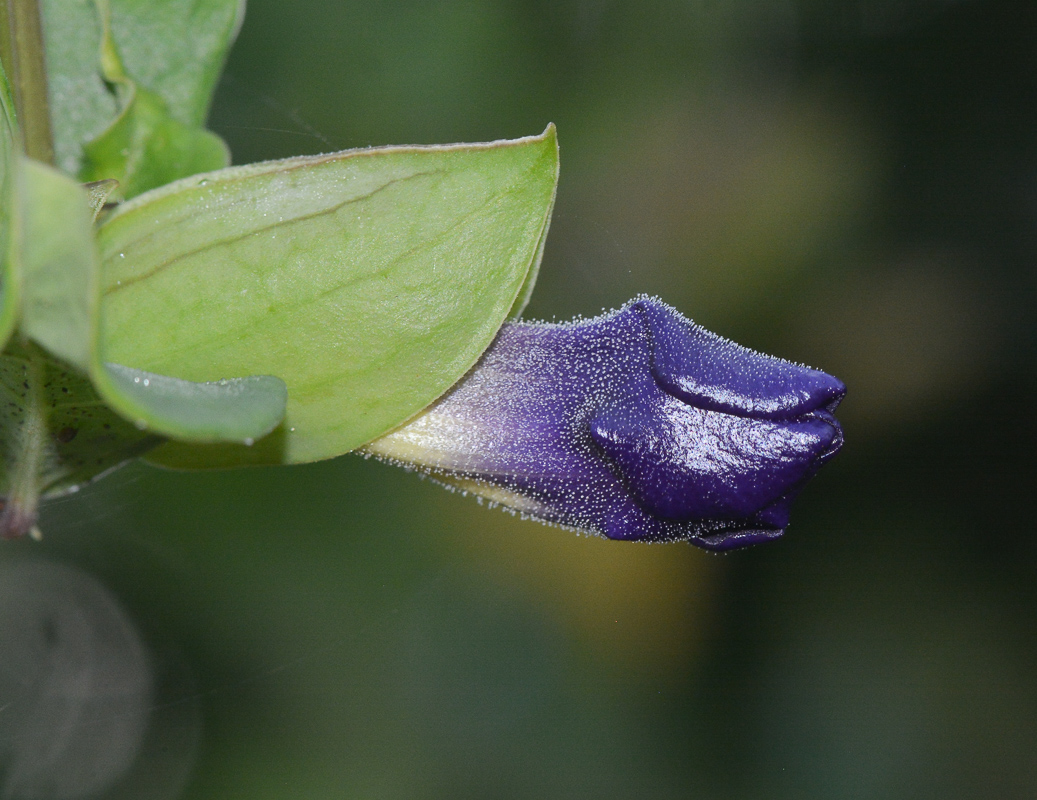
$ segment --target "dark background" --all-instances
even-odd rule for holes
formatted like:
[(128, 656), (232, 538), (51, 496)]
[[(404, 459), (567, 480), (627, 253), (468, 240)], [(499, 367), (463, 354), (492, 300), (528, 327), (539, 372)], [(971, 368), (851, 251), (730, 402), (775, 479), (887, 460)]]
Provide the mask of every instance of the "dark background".
[(529, 318), (565, 319), (617, 306), (641, 291), (656, 294), (708, 327), (757, 349), (823, 368), (846, 381), (845, 449), (803, 493), (783, 541), (720, 557), (682, 546), (613, 543), (518, 520), (383, 465), (351, 456), (305, 467), (180, 475), (134, 465), (43, 513), (44, 544), (5, 544), (8, 552), (77, 565), (106, 584), (142, 630), (160, 678), (152, 725), (180, 726), (176, 747), (148, 749), (138, 769), (158, 775), (172, 758), (194, 772), (113, 790), (112, 796), (173, 797), (208, 798), (1031, 798), (1037, 793), (1037, 540), (1034, 521), (1034, 266), (1037, 255), (1037, 5), (1012, 2), (752, 0), (475, 0), (453, 3), (253, 0), (214, 103), (210, 125), (230, 143), (236, 163), (359, 146), (514, 138), (558, 124), (563, 168), (556, 212)]

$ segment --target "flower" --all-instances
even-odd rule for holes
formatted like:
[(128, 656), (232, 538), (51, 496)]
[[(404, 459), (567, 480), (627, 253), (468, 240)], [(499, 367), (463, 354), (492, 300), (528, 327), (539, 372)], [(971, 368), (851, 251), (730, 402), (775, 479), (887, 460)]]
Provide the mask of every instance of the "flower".
[(658, 299), (642, 297), (603, 317), (567, 324), (507, 323), (478, 364), (447, 394), (412, 422), (365, 446), (365, 453), (422, 471), (450, 487), (469, 491), (537, 520), (621, 540), (686, 541), (707, 549), (726, 550), (779, 537), (787, 526), (791, 502), (808, 479), (842, 446), (843, 434), (833, 412), (845, 393), (844, 384), (823, 372), (751, 351), (701, 328)]

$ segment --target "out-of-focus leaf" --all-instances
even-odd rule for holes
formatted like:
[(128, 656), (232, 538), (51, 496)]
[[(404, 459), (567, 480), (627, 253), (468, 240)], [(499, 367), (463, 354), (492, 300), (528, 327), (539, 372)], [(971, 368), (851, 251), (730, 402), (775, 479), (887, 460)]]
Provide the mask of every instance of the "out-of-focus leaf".
[(115, 90), (122, 109), (110, 126), (96, 138), (83, 146), (83, 162), (79, 173), (80, 179), (89, 182), (111, 179), (118, 181), (117, 193), (124, 198), (129, 198), (148, 190), (190, 175), (222, 168), (230, 163), (229, 151), (219, 137), (199, 127), (184, 123), (172, 116), (166, 102), (157, 94), (141, 87), (127, 72), (111, 31), (108, 0), (96, 0), (102, 19), (101, 66), (103, 77)]
[(10, 84), (2, 63), (0, 61), (0, 123), (3, 127), (0, 133), (6, 151), (12, 150), (17, 127), (15, 116), (15, 105)]
[(85, 191), (57, 170), (23, 157), (18, 189), (21, 212), (20, 259), (22, 287), (21, 331), (49, 352), (86, 373), (90, 370), (93, 336), (93, 316), (96, 306), (96, 255), (93, 243), (91, 212)]
[(221, 138), (201, 128), (193, 128), (172, 117), (159, 95), (137, 88), (133, 93), (132, 100), (109, 128), (99, 137), (85, 145), (83, 161), (79, 176), (83, 181), (118, 180), (118, 194), (128, 199), (148, 190), (193, 174), (219, 169), (229, 164), (229, 152)]
[(19, 535), (32, 527), (38, 498), (73, 489), (160, 443), (161, 438), (141, 430), (106, 406), (87, 376), (92, 363), (92, 344), (96, 340), (93, 313), (97, 305), (96, 257), (86, 192), (57, 170), (21, 157), (12, 163), (17, 230), (9, 261), (17, 271), (20, 298), (12, 314), (21, 326), (21, 335), (0, 353), (0, 497), (4, 497), (4, 511), (0, 519), (0, 535)]
[(205, 122), (213, 94), (228, 51), (241, 25), (245, 11), (245, 0), (111, 0), (112, 34), (122, 55), (127, 73), (142, 86), (160, 95), (166, 103), (172, 116), (186, 125), (200, 128)]
[(0, 351), (11, 336), (17, 323), (17, 313), (19, 302), (19, 282), (16, 270), (17, 265), (11, 256), (14, 194), (14, 159), (16, 130), (14, 116), (14, 106), (7, 77), (0, 63)]
[(119, 111), (115, 96), (105, 85), (100, 70), (101, 24), (93, 0), (41, 0), (40, 7), (44, 28), (49, 95), (56, 164), (69, 174), (78, 174), (82, 158), (82, 145), (98, 136), (111, 122)]
[(436, 399), (471, 367), (512, 309), (539, 254), (557, 181), (557, 147), (553, 126), (540, 136), (490, 144), (372, 149), (248, 166), (191, 178), (140, 197), (116, 210), (101, 226), (103, 342), (108, 358), (202, 382), (230, 374), (278, 374), (289, 386), (288, 412), (279, 434), (251, 448), (164, 446), (154, 457), (169, 466), (196, 467), (305, 462), (340, 455), (395, 427)]
[(86, 192), (59, 171), (24, 158), (19, 188), (22, 223), (20, 258), (23, 278), (22, 331), (50, 353), (90, 374), (104, 401), (139, 427), (167, 436), (202, 442), (220, 441), (249, 442), (268, 434), (283, 417), (287, 390), (280, 379), (264, 376), (232, 379), (200, 384), (104, 362), (97, 348), (96, 325), (97, 301), (97, 260), (92, 231), (92, 213)]
[[(125, 73), (143, 89), (161, 98), (171, 118), (191, 129), (200, 129), (206, 117), (213, 92), (228, 49), (240, 25), (244, 10), (244, 0), (110, 0), (112, 37), (125, 65)], [(67, 173), (78, 174), (83, 163), (83, 146), (103, 133), (123, 108), (106, 84), (100, 68), (102, 25), (94, 0), (41, 0), (47, 48), (48, 76), (57, 163)]]

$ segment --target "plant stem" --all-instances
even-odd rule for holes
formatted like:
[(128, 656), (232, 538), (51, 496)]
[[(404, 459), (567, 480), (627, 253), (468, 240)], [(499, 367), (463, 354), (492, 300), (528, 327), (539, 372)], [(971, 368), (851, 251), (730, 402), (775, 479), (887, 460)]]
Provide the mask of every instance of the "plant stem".
[(18, 121), (27, 155), (39, 161), (50, 164), (54, 162), (53, 143), (49, 110), (43, 32), (38, 0), (0, 0), (0, 54), (10, 82)]
[(14, 437), (14, 450), (9, 454), (12, 462), (9, 466), (9, 492), (0, 515), (0, 538), (12, 538), (28, 534), (37, 535), (36, 523), (40, 492), (40, 476), (48, 457), (49, 435), (44, 380), (45, 367), (39, 353), (34, 346), (30, 345), (23, 368), (24, 404), (24, 415)]

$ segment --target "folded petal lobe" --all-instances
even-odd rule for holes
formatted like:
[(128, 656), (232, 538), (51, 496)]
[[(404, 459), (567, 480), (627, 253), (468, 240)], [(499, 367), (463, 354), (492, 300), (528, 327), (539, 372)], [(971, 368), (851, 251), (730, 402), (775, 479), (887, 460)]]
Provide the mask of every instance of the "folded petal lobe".
[(673, 396), (658, 392), (656, 400), (633, 406), (603, 409), (591, 422), (592, 437), (618, 467), (639, 503), (658, 517), (679, 521), (748, 517), (814, 472), (816, 454), (829, 448), (836, 437), (836, 431), (825, 421), (810, 419), (779, 424), (690, 407)]
[(696, 406), (726, 413), (768, 419), (785, 419), (837, 403), (845, 393), (845, 386), (837, 379), (823, 372), (758, 353), (710, 332), (686, 319), (670, 307), (654, 299), (641, 299), (634, 305), (644, 314), (652, 333), (654, 345), (653, 375), (667, 391)]

